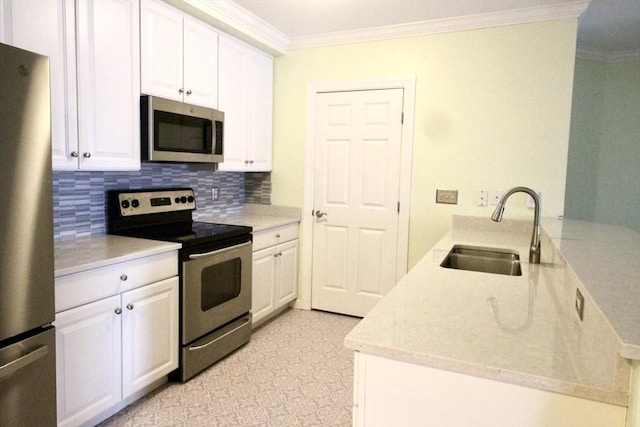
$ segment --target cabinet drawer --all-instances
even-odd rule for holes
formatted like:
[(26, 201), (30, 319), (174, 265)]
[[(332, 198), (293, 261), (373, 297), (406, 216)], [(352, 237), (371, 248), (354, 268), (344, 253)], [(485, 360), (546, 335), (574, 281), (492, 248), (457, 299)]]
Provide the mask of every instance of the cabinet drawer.
[(253, 250), (254, 252), (274, 245), (296, 239), (298, 238), (298, 223), (294, 223), (255, 232), (253, 235)]
[(177, 251), (171, 251), (165, 253), (114, 264), (107, 266), (56, 278), (55, 283), (55, 313), (71, 308), (107, 297), (151, 283), (178, 275), (178, 258)]

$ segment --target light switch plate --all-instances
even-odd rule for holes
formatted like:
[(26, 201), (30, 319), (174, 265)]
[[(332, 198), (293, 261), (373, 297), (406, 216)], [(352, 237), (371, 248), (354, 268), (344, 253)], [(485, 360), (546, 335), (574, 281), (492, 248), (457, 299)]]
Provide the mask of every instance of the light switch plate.
[(449, 204), (457, 204), (458, 194), (458, 190), (442, 190), (438, 189), (436, 192), (436, 203)]

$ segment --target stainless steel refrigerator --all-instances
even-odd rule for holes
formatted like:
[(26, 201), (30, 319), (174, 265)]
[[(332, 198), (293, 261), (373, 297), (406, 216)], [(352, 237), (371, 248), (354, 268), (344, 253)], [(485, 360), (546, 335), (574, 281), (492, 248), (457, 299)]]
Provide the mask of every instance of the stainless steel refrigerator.
[(46, 57), (0, 43), (0, 426), (56, 426), (55, 335), (52, 324), (54, 317), (53, 218), (52, 203), (51, 140), (49, 61)]

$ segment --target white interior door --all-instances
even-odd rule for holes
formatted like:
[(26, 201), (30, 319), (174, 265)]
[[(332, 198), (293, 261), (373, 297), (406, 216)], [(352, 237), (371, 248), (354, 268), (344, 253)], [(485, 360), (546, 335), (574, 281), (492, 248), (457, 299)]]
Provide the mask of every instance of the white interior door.
[(313, 230), (312, 308), (363, 317), (396, 283), (396, 272), (402, 124), (403, 89), (386, 89), (323, 93), (317, 95), (315, 127), (314, 210), (316, 214)]

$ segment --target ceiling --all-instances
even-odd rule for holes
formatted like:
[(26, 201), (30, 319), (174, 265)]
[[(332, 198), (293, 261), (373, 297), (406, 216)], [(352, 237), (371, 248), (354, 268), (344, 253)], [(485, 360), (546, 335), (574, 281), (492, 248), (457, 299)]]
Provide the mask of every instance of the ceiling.
[[(444, 20), (469, 16), (481, 16), (531, 8), (569, 6), (582, 2), (574, 0), (234, 0), (235, 3), (265, 21), (290, 38), (293, 42), (304, 37), (342, 33), (387, 26), (399, 26), (411, 23)], [(578, 38), (578, 50), (593, 52), (631, 52), (635, 55), (640, 55), (640, 0), (593, 0), (579, 19)]]

